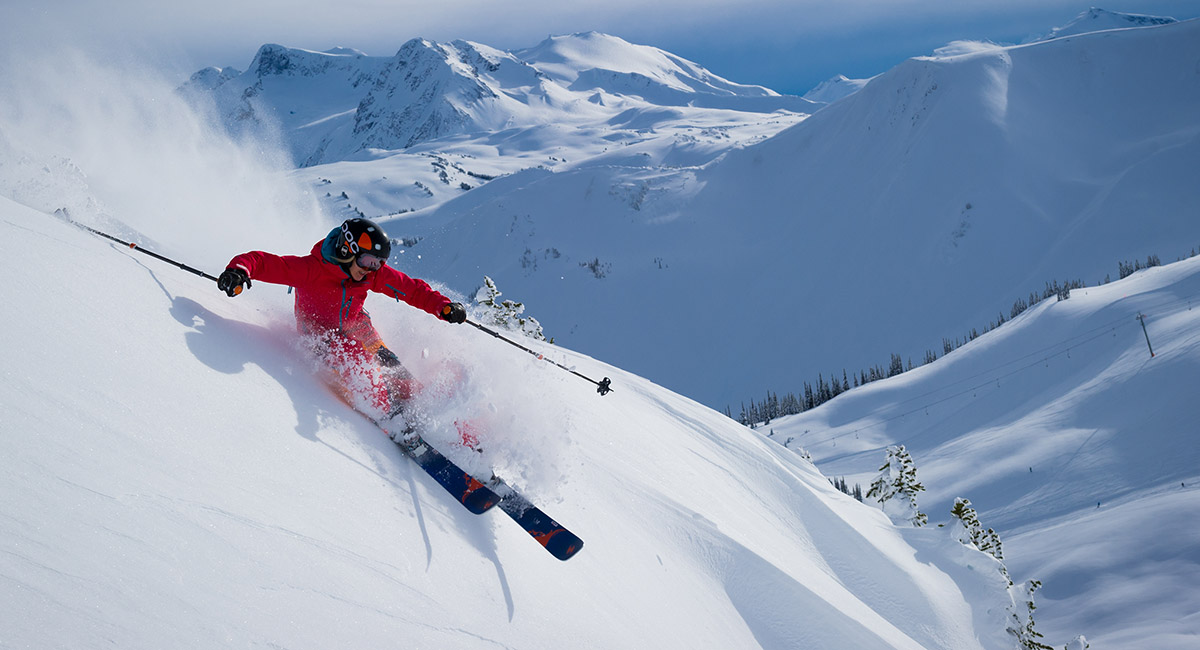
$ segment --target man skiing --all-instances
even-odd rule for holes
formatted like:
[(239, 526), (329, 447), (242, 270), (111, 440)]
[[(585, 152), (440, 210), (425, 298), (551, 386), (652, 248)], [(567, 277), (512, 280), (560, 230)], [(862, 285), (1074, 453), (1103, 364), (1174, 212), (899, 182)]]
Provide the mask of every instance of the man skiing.
[(251, 279), (295, 287), (295, 313), (299, 332), (314, 341), (317, 352), (339, 376), (342, 386), (347, 392), (366, 397), (371, 405), (387, 418), (400, 412), (420, 387), (393, 352), (387, 348), (363, 307), (367, 292), (372, 291), (396, 298), (451, 323), (464, 323), (467, 315), (462, 304), (452, 301), (419, 279), (412, 278), (386, 264), (392, 246), (384, 230), (368, 218), (353, 218), (336, 227), (305, 256), (280, 256), (256, 250), (235, 256), (218, 279), (218, 288), (232, 298), (253, 285)]

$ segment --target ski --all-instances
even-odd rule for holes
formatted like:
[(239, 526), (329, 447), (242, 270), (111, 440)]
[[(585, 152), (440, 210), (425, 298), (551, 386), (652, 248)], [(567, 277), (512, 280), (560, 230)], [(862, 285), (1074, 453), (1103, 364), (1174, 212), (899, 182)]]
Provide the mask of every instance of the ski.
[(500, 502), (500, 497), (484, 483), (476, 479), (425, 441), (419, 434), (412, 433), (404, 438), (397, 436), (392, 438), (399, 448), (469, 511), (475, 514), (482, 514)]
[(514, 521), (555, 558), (565, 561), (576, 555), (583, 545), (582, 539), (556, 521), (501, 479), (495, 476), (485, 483), (475, 478), (441, 453), (415, 432), (394, 436), (378, 423), (372, 420), (405, 454), (411, 458), (442, 487), (472, 513), (481, 514), (496, 506)]
[(563, 561), (570, 559), (583, 547), (583, 540), (553, 519), (497, 476), (486, 484), (499, 498), (498, 508), (509, 516), (554, 557)]

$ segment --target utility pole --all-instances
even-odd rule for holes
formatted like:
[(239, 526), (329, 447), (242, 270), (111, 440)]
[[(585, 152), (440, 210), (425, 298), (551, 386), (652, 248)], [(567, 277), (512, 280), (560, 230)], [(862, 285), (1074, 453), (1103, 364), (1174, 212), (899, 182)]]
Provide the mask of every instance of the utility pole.
[(1137, 318), (1141, 324), (1152, 359), (1155, 355), (1155, 354), (1151, 345), (1146, 328), (1145, 321), (1145, 316), (1139, 312)]

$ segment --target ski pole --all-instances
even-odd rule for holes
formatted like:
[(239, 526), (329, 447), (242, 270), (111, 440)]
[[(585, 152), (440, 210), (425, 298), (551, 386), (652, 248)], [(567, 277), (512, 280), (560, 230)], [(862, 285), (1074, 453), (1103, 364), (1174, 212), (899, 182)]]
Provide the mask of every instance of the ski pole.
[(80, 223), (72, 221), (71, 223), (95, 234), (103, 237), (155, 258), (202, 277), (216, 282), (218, 278), (197, 269), (171, 259), (154, 252), (141, 247), (134, 243), (124, 241), (118, 238)]
[(465, 322), (488, 334), (524, 351), (538, 358), (538, 359), (547, 361), (560, 368), (597, 386), (597, 391), (602, 397), (612, 391), (611, 386), (611, 381), (608, 377), (604, 377), (601, 381), (597, 381), (588, 377), (557, 362), (547, 358), (542, 354), (528, 348), (504, 336), (497, 332), (467, 318)]

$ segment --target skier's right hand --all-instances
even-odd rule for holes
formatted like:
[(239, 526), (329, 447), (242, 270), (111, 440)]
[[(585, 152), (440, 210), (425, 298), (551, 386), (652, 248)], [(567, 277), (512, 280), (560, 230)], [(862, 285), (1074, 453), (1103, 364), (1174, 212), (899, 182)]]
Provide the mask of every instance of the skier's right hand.
[(226, 269), (219, 277), (217, 283), (218, 289), (226, 292), (229, 297), (234, 297), (240, 294), (243, 290), (243, 283), (247, 289), (253, 286), (246, 271), (240, 268), (232, 267)]
[(455, 302), (450, 302), (443, 306), (440, 312), (440, 317), (445, 320), (451, 323), (458, 324), (464, 323), (467, 315), (464, 307), (461, 303)]

